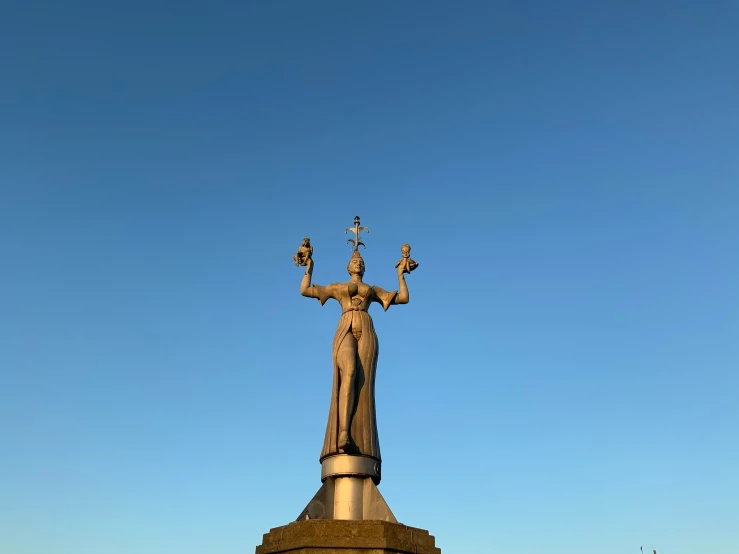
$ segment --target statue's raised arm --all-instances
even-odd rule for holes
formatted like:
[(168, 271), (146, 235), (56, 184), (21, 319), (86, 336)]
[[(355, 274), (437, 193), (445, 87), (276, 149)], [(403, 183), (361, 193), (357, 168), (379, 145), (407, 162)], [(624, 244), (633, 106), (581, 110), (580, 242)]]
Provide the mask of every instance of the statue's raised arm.
[(305, 264), (306, 270), (301, 283), (300, 290), (301, 295), (308, 297), (311, 297), (311, 283), (313, 268), (314, 264), (312, 258), (308, 258)]
[(399, 285), (399, 291), (394, 303), (397, 304), (405, 304), (409, 302), (409, 295), (407, 285), (404, 276), (405, 273), (410, 273), (418, 267), (418, 263), (410, 258), (410, 252), (411, 248), (409, 244), (405, 244), (400, 248), (403, 256), (399, 262), (395, 266), (397, 270)]

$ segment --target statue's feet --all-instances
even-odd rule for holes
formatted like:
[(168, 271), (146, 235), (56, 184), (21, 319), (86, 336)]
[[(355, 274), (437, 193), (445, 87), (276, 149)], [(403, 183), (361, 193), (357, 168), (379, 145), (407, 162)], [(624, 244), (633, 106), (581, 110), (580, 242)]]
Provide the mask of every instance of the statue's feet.
[(357, 453), (358, 449), (353, 441), (350, 436), (348, 432), (340, 432), (338, 440), (338, 449), (344, 453)]

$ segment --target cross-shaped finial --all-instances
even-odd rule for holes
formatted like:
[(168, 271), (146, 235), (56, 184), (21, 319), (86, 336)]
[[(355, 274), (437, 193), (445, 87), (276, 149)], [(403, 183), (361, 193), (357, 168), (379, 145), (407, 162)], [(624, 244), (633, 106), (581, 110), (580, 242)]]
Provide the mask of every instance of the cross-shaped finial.
[(356, 238), (347, 240), (348, 243), (353, 243), (354, 246), (353, 251), (357, 252), (359, 245), (361, 245), (366, 248), (366, 245), (361, 241), (359, 233), (362, 231), (369, 233), (369, 229), (363, 226), (360, 226), (360, 219), (357, 215), (354, 220), (354, 228), (347, 228), (345, 231), (345, 235), (348, 231), (352, 231), (355, 235)]

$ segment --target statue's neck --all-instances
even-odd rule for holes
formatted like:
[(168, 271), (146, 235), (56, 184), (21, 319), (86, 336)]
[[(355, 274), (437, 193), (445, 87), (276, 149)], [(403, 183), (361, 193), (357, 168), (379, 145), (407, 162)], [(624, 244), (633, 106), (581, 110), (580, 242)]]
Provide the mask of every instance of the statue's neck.
[(362, 281), (362, 279), (360, 275), (356, 274), (352, 274), (350, 278), (350, 282), (353, 283), (361, 283)]

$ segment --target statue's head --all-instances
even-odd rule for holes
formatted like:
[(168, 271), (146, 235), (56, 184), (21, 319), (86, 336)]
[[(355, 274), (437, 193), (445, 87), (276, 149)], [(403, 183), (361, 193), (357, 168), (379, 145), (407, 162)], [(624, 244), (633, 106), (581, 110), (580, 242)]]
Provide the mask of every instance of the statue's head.
[(352, 275), (357, 274), (361, 277), (364, 275), (365, 269), (364, 261), (358, 251), (354, 251), (348, 265), (347, 269), (349, 274)]
[(304, 237), (302, 246), (309, 247), (310, 245), (310, 238), (308, 237)]

